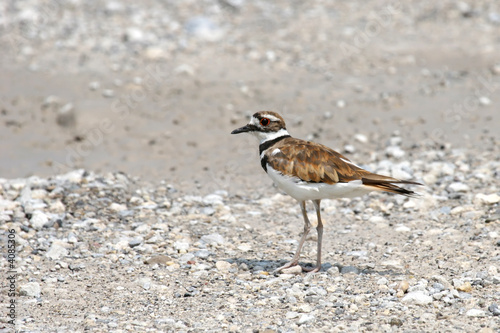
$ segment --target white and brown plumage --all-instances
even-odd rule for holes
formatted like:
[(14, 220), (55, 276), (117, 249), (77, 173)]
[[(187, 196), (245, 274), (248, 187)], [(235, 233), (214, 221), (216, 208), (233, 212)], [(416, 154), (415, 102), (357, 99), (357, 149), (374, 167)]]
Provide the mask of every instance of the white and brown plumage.
[(305, 224), (304, 231), (295, 254), (290, 262), (275, 271), (297, 265), (301, 250), (311, 226), (305, 208), (305, 202), (310, 199), (315, 207), (318, 221), (317, 230), (318, 235), (317, 252), (317, 266), (310, 271), (315, 272), (321, 270), (321, 252), (323, 225), (320, 214), (320, 200), (327, 199), (359, 196), (375, 190), (388, 192), (410, 196), (416, 193), (400, 187), (394, 184), (405, 184), (422, 185), (416, 182), (397, 179), (372, 173), (361, 168), (339, 153), (325, 146), (320, 144), (291, 137), (286, 129), (285, 121), (278, 113), (270, 111), (262, 111), (254, 114), (248, 124), (231, 132), (231, 134), (248, 132), (256, 136), (260, 142), (259, 150), (262, 167), (280, 189), (299, 201)]

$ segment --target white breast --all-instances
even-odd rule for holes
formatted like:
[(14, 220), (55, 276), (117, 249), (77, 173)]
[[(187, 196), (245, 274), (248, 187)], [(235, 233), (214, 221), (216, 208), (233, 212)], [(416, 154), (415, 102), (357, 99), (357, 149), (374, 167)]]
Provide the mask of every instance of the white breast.
[(299, 201), (324, 199), (328, 198), (332, 199), (337, 198), (349, 198), (363, 195), (376, 189), (374, 189), (362, 184), (362, 180), (357, 180), (346, 183), (327, 184), (325, 183), (311, 183), (305, 182), (296, 177), (285, 176), (274, 169), (268, 164), (267, 167), (267, 173), (278, 187), (289, 195)]

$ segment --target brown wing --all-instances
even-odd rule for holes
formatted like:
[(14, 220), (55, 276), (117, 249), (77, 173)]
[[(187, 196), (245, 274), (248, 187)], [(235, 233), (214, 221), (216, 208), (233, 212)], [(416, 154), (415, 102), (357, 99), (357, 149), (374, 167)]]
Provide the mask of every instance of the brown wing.
[[(266, 154), (266, 162), (274, 169), (285, 175), (297, 177), (304, 181), (311, 182), (332, 184), (349, 182), (355, 180), (361, 180), (364, 185), (372, 187), (377, 190), (395, 193), (410, 196), (414, 195), (414, 192), (400, 187), (393, 184), (402, 184), (423, 185), (413, 181), (402, 180), (369, 172), (351, 163), (350, 160), (339, 153), (323, 145), (290, 137), (282, 140), (275, 144)], [(274, 150), (279, 149), (280, 151), (273, 155)]]
[[(321, 144), (311, 142), (293, 138), (287, 138), (280, 141), (267, 152), (267, 163), (274, 169), (279, 171), (283, 174), (297, 177), (304, 181), (310, 182), (334, 184), (340, 182), (347, 182), (360, 179), (371, 173), (347, 162), (347, 158), (335, 151)], [(278, 148), (280, 152), (273, 155), (272, 152)]]

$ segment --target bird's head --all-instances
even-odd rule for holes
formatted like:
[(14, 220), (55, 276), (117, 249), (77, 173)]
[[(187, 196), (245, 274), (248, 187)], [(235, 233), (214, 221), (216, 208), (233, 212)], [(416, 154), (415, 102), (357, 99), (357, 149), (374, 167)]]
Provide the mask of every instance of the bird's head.
[(236, 134), (243, 133), (247, 132), (252, 134), (258, 138), (261, 143), (267, 141), (283, 136), (287, 136), (289, 135), (286, 129), (286, 125), (284, 120), (278, 113), (270, 111), (262, 111), (254, 113), (248, 124), (232, 131), (231, 134)]

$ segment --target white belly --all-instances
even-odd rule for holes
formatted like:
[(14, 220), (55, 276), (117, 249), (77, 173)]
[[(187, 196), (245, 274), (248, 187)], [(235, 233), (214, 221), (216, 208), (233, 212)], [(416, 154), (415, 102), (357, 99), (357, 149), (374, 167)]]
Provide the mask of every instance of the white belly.
[(376, 189), (374, 189), (362, 184), (362, 180), (357, 180), (346, 183), (327, 184), (325, 183), (311, 183), (305, 182), (295, 177), (284, 176), (267, 164), (267, 173), (278, 187), (292, 197), (299, 201), (324, 199), (345, 198), (350, 198), (360, 196), (368, 193)]

